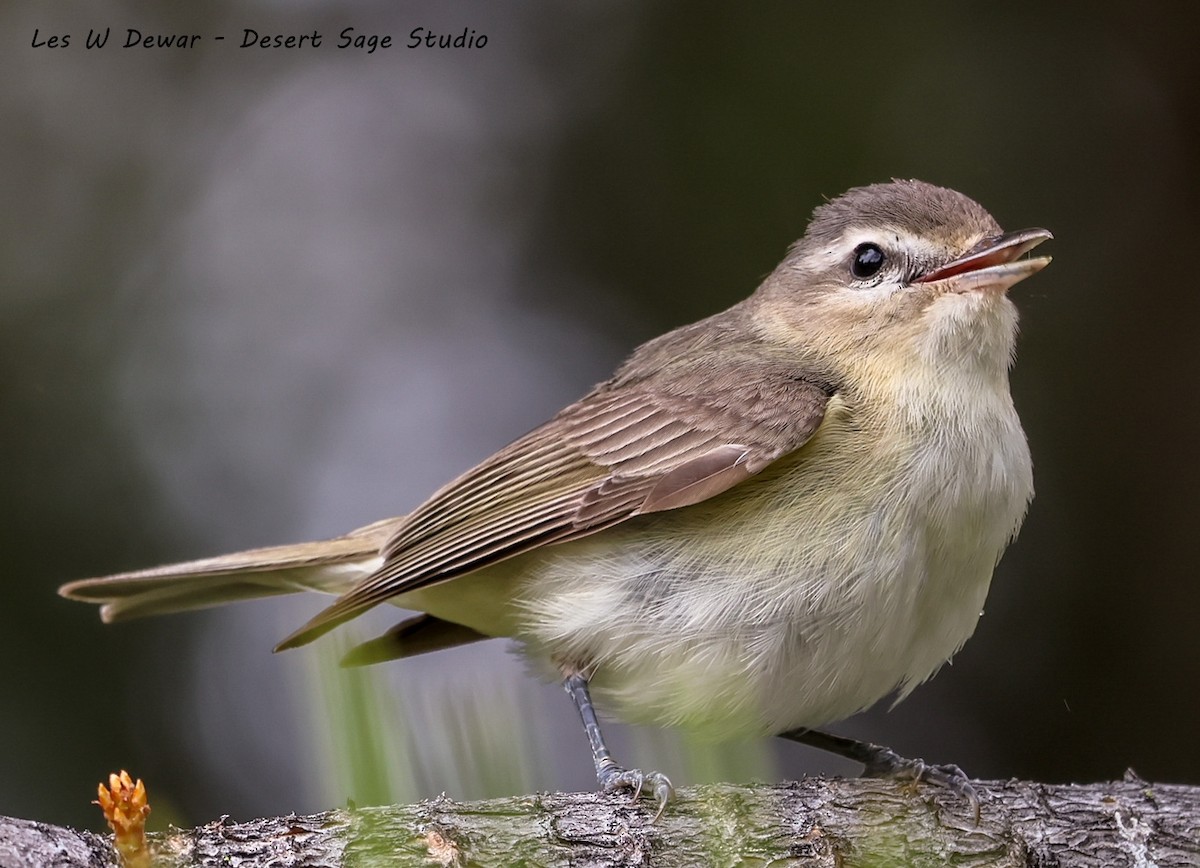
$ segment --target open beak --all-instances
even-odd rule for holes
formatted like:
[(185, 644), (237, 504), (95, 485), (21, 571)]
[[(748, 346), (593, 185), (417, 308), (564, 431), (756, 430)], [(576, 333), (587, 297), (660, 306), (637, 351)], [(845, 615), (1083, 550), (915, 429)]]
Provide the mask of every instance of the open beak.
[(1016, 283), (1036, 273), (1050, 263), (1051, 257), (1019, 258), (1036, 246), (1053, 237), (1049, 230), (1032, 228), (985, 239), (963, 255), (917, 278), (915, 282), (926, 283), (947, 280), (947, 290), (958, 291), (985, 290), (1002, 293)]

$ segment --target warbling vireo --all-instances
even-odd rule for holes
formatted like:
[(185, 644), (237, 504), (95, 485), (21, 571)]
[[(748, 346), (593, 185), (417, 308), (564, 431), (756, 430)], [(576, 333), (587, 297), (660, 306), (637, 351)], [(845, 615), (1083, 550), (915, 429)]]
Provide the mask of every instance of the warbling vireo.
[(603, 789), (653, 790), (661, 810), (672, 792), (667, 777), (617, 766), (604, 745), (589, 692), (624, 720), (682, 727), (716, 738), (779, 734), (859, 759), (870, 772), (920, 777), (972, 795), (962, 773), (810, 729), (849, 717), (895, 690), (902, 698), (945, 663), (974, 631), (997, 560), (1020, 526), (1033, 490), (1029, 449), (1008, 388), (1018, 316), (1005, 291), (1051, 261), (1021, 256), (1052, 236), (1042, 228), (1004, 234), (986, 210), (959, 193), (913, 180), (857, 188), (817, 208), (808, 229), (752, 296), (723, 312), (645, 343), (608, 380), (540, 426), (439, 490), (414, 511), (330, 540), (269, 548), (67, 584), (62, 595), (100, 604), (104, 621), (196, 608), (239, 599), (312, 589), (341, 596), (277, 647), (295, 648), (384, 601), (420, 613), (351, 653), (351, 663), (396, 658), (490, 637), (514, 637), (529, 654), (554, 662), (583, 719)]

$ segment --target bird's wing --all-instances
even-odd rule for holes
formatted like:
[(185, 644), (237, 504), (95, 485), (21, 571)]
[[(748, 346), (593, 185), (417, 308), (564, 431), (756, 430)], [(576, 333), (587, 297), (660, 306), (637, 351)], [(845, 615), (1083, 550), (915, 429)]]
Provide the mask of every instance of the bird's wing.
[(281, 643), (276, 650), (301, 645), (391, 597), (477, 570), (534, 548), (587, 536), (633, 516), (695, 504), (725, 491), (802, 445), (821, 424), (829, 389), (803, 379), (787, 378), (763, 385), (747, 379), (738, 384), (737, 400), (726, 400), (728, 387), (711, 393), (672, 394), (646, 387), (600, 388), (441, 489), (408, 516), (384, 546), (382, 566)]

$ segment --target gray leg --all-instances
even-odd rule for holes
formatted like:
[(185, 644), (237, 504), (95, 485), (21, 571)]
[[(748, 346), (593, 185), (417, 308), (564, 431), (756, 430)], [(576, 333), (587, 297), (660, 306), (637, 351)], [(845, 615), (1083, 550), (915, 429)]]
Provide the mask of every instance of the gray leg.
[(644, 773), (636, 769), (626, 769), (618, 765), (612, 758), (603, 738), (589, 692), (587, 679), (578, 673), (565, 676), (563, 686), (577, 708), (590, 744), (598, 782), (604, 792), (609, 793), (626, 789), (632, 791), (632, 797), (635, 802), (646, 788), (651, 789), (657, 802), (657, 809), (653, 821), (658, 820), (674, 792), (671, 782), (666, 776), (658, 772)]
[(976, 792), (967, 775), (955, 764), (931, 765), (920, 759), (904, 758), (885, 746), (864, 742), (812, 729), (798, 729), (779, 734), (781, 737), (848, 758), (864, 765), (863, 776), (922, 782), (945, 788), (969, 801), (977, 822), (980, 816), (980, 803)]

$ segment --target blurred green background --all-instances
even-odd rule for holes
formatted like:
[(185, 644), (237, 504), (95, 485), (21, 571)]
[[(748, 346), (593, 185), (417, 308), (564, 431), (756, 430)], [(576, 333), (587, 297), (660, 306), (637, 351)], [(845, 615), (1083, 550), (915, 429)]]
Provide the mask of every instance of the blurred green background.
[[(188, 823), (447, 793), (457, 798), (593, 785), (585, 741), (569, 701), (496, 641), (357, 674), (334, 669), (338, 642), (273, 657), (270, 646), (320, 607), (321, 599), (285, 599), (105, 629), (91, 608), (56, 598), (61, 581), (167, 561), (332, 534), (409, 509), (440, 484), (600, 381), (635, 343), (740, 300), (774, 265), (823, 197), (889, 177), (915, 177), (958, 188), (987, 206), (1005, 228), (1049, 227), (1054, 266), (1016, 291), (1024, 326), (1012, 387), (1035, 453), (1038, 495), (1019, 541), (1002, 562), (976, 636), (939, 676), (890, 713), (884, 705), (837, 728), (988, 777), (1080, 782), (1118, 777), (1130, 766), (1147, 779), (1200, 784), (1200, 643), (1198, 275), (1200, 70), (1194, 4), (764, 4), (267, 2), (186, 4), (9, 1), (0, 10), (0, 414), (3, 589), (0, 607), (0, 813), (98, 827), (94, 783), (121, 766), (148, 781), (157, 821)], [(807, 749), (769, 742), (713, 752), (668, 733), (611, 726), (618, 757), (667, 771), (678, 783), (857, 772)], [(402, 47), (413, 27), (487, 35), (485, 49), (445, 51)], [(266, 33), (326, 32), (320, 50), (237, 49), (245, 26)], [(226, 34), (189, 50), (120, 49), (128, 26), (150, 33)], [(397, 46), (370, 54), (334, 48), (341, 28), (392, 35)], [(34, 30), (73, 36), (69, 48), (32, 47)], [(114, 30), (103, 52), (82, 47), (89, 27)]]

